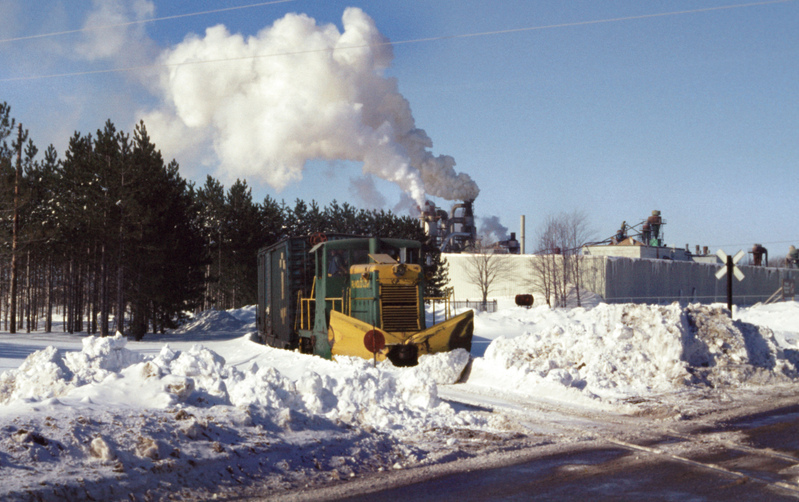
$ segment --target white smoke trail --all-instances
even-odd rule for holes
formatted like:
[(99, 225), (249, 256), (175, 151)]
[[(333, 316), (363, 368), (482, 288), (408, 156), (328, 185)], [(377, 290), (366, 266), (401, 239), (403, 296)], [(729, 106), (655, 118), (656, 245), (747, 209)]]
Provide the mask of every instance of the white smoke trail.
[[(417, 128), (407, 100), (399, 93), (396, 80), (382, 75), (393, 59), (393, 52), (371, 18), (358, 8), (347, 8), (343, 15), (343, 33), (333, 25), (319, 25), (307, 15), (289, 14), (247, 40), (219, 25), (206, 30), (205, 36), (188, 36), (184, 41), (163, 54), (163, 62), (170, 66), (161, 79), (160, 88), (166, 105), (144, 117), (153, 136), (169, 153), (196, 147), (199, 138), (210, 138), (221, 171), (234, 175), (264, 181), (279, 190), (302, 179), (305, 163), (311, 159), (363, 161), (363, 172), (395, 183), (421, 206), (426, 194), (451, 200), (475, 198), (480, 191), (468, 175), (454, 171), (454, 158), (430, 154), (432, 143), (425, 131)], [(207, 64), (184, 64), (203, 60), (231, 60)]]

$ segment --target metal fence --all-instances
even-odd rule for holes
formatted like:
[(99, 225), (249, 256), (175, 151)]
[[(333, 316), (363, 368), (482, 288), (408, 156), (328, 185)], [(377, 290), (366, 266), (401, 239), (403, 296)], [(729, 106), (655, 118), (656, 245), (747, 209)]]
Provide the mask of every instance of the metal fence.
[(493, 313), (497, 311), (497, 300), (490, 300), (485, 302), (481, 301), (457, 300), (452, 302), (453, 307), (456, 309), (472, 309), (477, 311)]

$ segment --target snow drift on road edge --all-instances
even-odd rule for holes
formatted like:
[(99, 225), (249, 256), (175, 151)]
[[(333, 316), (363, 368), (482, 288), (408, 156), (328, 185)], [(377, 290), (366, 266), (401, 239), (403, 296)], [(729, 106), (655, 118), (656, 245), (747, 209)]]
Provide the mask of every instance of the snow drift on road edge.
[(718, 306), (690, 305), (651, 306), (630, 304), (616, 305), (603, 304), (588, 310), (580, 308), (553, 310), (543, 307), (526, 310), (520, 308), (508, 314), (509, 318), (478, 316), (478, 327), (496, 332), (504, 325), (513, 325), (515, 337), (500, 336), (491, 342), (483, 357), (474, 361), (468, 383), (527, 395), (582, 402), (594, 401), (609, 404), (657, 393), (674, 392), (693, 387), (739, 386), (793, 381), (797, 376), (796, 358), (781, 350), (770, 328), (730, 320), (728, 312)]

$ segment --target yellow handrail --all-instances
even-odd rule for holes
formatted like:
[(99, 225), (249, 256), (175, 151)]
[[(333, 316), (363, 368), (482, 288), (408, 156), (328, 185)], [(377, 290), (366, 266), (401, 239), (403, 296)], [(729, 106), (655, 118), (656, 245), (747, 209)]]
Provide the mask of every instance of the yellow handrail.
[[(304, 298), (301, 291), (297, 291), (297, 301), (298, 311), (295, 320), (295, 331), (302, 329), (310, 329), (310, 302), (314, 300), (311, 298)], [(307, 320), (306, 317), (306, 311), (307, 313)]]
[[(316, 302), (314, 297), (306, 298), (303, 296), (302, 291), (298, 291), (297, 298), (298, 311), (295, 318), (295, 330), (303, 329), (304, 330), (311, 330), (311, 304)], [(332, 309), (347, 314), (344, 310), (344, 306), (346, 305), (344, 297), (330, 297), (325, 300), (332, 302)], [(336, 307), (338, 302), (338, 310)]]

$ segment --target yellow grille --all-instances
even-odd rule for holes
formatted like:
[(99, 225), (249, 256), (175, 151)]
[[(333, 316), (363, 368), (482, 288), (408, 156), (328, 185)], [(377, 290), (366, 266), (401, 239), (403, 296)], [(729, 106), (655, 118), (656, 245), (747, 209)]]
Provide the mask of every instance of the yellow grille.
[(403, 332), (416, 331), (420, 330), (419, 319), (419, 309), (417, 291), (417, 286), (391, 285), (381, 285), (381, 308), (383, 329), (390, 332)]

